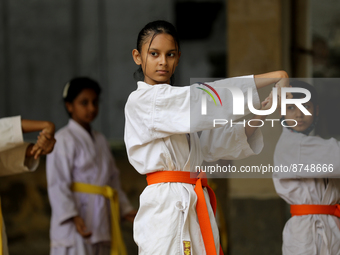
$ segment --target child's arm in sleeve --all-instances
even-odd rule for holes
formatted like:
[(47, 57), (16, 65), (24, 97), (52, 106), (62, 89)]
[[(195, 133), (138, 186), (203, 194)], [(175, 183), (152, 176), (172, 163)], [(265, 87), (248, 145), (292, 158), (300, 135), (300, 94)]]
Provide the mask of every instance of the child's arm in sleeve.
[(10, 175), (24, 172), (33, 171), (36, 169), (39, 163), (39, 160), (35, 159), (31, 156), (28, 155), (28, 151), (30, 151), (34, 144), (22, 143), (13, 148), (0, 152), (0, 176)]
[(289, 87), (289, 78), (288, 74), (284, 71), (280, 70), (282, 71), (278, 71), (270, 72), (262, 74), (254, 75), (254, 78), (257, 89), (259, 89), (267, 86), (273, 84), (278, 88), (287, 87)]
[(36, 132), (45, 130), (47, 133), (54, 134), (55, 130), (55, 124), (49, 121), (45, 121), (31, 120), (23, 119), (21, 120), (22, 132), (25, 133)]
[[(197, 88), (198, 84), (185, 87), (174, 87), (167, 85), (160, 85), (138, 89), (138, 90), (131, 94), (125, 108), (125, 112), (128, 123), (129, 133), (133, 133), (135, 129), (144, 134), (142, 143), (146, 143), (152, 140), (169, 136), (174, 134), (193, 133), (214, 128), (213, 121), (214, 117), (201, 114), (202, 100), (203, 91)], [(230, 87), (235, 87), (238, 93), (245, 98), (248, 93), (248, 89), (252, 89), (252, 97), (255, 109), (260, 106), (260, 101), (258, 96), (257, 89), (276, 83), (278, 87), (287, 85), (283, 81), (289, 76), (283, 71), (279, 71), (266, 74), (244, 76), (224, 79), (205, 83), (216, 90), (220, 97), (223, 104), (218, 106), (213, 109), (213, 116), (218, 116), (228, 120), (235, 120), (243, 116), (233, 114), (233, 95), (230, 91)], [(243, 100), (244, 116), (250, 113), (248, 107), (247, 100)]]
[(79, 214), (74, 200), (74, 195), (70, 188), (73, 181), (72, 176), (73, 162), (75, 155), (74, 145), (71, 139), (67, 136), (59, 136), (58, 141), (53, 152), (47, 156), (46, 167), (49, 200), (54, 214), (58, 220), (58, 224), (62, 224), (66, 221), (70, 220)]
[(212, 130), (208, 130), (202, 131), (200, 138), (201, 148), (204, 160), (208, 162), (212, 162), (220, 159), (229, 160), (236, 160), (246, 158), (250, 156), (259, 154), (264, 146), (262, 133), (259, 129), (255, 130), (252, 135), (248, 138), (245, 133), (245, 129), (243, 124), (237, 124), (230, 127), (229, 125)]
[[(216, 129), (203, 131), (200, 139), (201, 143), (204, 160), (208, 162), (215, 161), (220, 159), (231, 160), (236, 160), (259, 154), (263, 147), (263, 139), (260, 130), (256, 126), (259, 124), (251, 122), (254, 124), (250, 127), (246, 121), (238, 121), (244, 124), (236, 124), (234, 123), (232, 127), (230, 125)], [(266, 110), (272, 107), (271, 93), (261, 104), (261, 110)], [(267, 116), (265, 115), (259, 116), (255, 115), (252, 120), (264, 121)]]
[(16, 117), (11, 117), (1, 118), (0, 121), (0, 152), (5, 150), (10, 149), (18, 145), (23, 143), (23, 137), (21, 125), (21, 117), (19, 116), (14, 116)]
[(340, 178), (340, 142), (333, 138), (327, 140), (316, 136), (309, 136), (284, 130), (284, 134), (280, 138), (274, 156), (274, 161), (279, 170), (272, 175), (276, 178)]

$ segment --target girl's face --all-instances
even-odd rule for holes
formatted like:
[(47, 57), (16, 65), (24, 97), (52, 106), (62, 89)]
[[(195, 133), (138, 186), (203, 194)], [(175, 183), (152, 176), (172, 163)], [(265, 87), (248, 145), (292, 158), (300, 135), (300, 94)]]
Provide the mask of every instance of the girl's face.
[(144, 75), (144, 82), (145, 82), (151, 85), (159, 84), (163, 84), (165, 83), (170, 84), (170, 79), (174, 72), (178, 64), (180, 56), (177, 46), (173, 37), (168, 34), (162, 33), (155, 36), (150, 46), (150, 43), (152, 36), (143, 44), (142, 48), (141, 53), (135, 48), (132, 53), (134, 60), (137, 65), (141, 65)]
[[(292, 104), (290, 104), (286, 105), (286, 114), (285, 119), (293, 119), (296, 120), (297, 124), (296, 126), (291, 128), (296, 131), (301, 132), (305, 131), (313, 122), (314, 120), (314, 115), (318, 116), (318, 106), (315, 110), (313, 103), (310, 101), (302, 105), (313, 115), (304, 115), (301, 111), (296, 105)], [(288, 121), (286, 120), (286, 124), (290, 126), (292, 126), (296, 124), (294, 121)]]
[(99, 108), (98, 105), (99, 101), (98, 96), (94, 90), (92, 89), (86, 88), (88, 89), (83, 89), (73, 101), (72, 103), (67, 102), (66, 105), (68, 111), (71, 115), (72, 119), (85, 128), (88, 128), (90, 123), (95, 119), (98, 113)]

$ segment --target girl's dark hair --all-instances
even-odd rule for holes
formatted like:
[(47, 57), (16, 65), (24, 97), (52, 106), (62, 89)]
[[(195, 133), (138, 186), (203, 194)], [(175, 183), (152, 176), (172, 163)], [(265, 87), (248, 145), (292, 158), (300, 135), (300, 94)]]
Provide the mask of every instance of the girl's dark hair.
[[(316, 108), (317, 104), (318, 106), (318, 95), (316, 90), (315, 87), (305, 82), (298, 80), (291, 80), (290, 83), (291, 86), (294, 87), (302, 88), (307, 89), (311, 94), (311, 98), (310, 100)], [(295, 98), (304, 98), (305, 96), (305, 94), (301, 93), (292, 93), (294, 99)]]
[[(147, 40), (151, 37), (151, 38), (149, 46), (149, 49), (151, 45), (153, 40), (158, 34), (162, 34), (163, 33), (168, 34), (172, 36), (175, 42), (177, 48), (177, 52), (179, 52), (180, 48), (179, 36), (178, 35), (176, 28), (170, 23), (166, 21), (162, 20), (158, 20), (149, 23), (139, 32), (137, 40), (137, 45), (136, 49), (141, 53), (143, 44), (145, 44)], [(144, 75), (141, 66), (139, 66), (139, 68), (135, 71), (134, 76), (135, 80), (139, 81), (140, 80), (144, 80)], [(172, 75), (170, 83), (172, 84), (174, 79)]]
[[(87, 77), (76, 77), (69, 81), (65, 86), (63, 92), (63, 99), (64, 103), (69, 102), (67, 103), (72, 103), (77, 96), (85, 89), (91, 89), (95, 91), (95, 92), (98, 96), (99, 97), (101, 93), (101, 88), (99, 84), (95, 81)], [(69, 113), (66, 108), (67, 114), (71, 117), (70, 113)]]
[(89, 78), (85, 77), (76, 77), (78, 78), (74, 78), (68, 82), (64, 88), (63, 98), (64, 102), (68, 102), (72, 103), (75, 98), (80, 94), (82, 90), (87, 89), (93, 89), (98, 96), (99, 96), (101, 92), (101, 88), (97, 82)]

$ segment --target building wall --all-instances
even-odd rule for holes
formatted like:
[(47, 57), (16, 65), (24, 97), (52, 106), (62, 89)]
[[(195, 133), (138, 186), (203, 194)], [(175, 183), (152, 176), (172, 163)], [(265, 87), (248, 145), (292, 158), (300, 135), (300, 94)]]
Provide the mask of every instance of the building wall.
[[(110, 1), (106, 0), (98, 1), (76, 0), (71, 1), (63, 0), (58, 1), (50, 0), (0, 0), (0, 7), (0, 54), (3, 56), (0, 61), (0, 116), (21, 115), (25, 118), (36, 119), (47, 119), (55, 122), (58, 129), (67, 123), (67, 117), (62, 104), (62, 89), (69, 79), (76, 76), (89, 76), (99, 81), (103, 89), (100, 114), (95, 122), (95, 127), (103, 132), (110, 140), (122, 142), (124, 127), (124, 106), (128, 96), (136, 87), (136, 83), (133, 78), (133, 74), (137, 67), (133, 61), (131, 53), (135, 47), (138, 33), (147, 22), (159, 19), (164, 19), (174, 23), (176, 19), (175, 9), (176, 1), (170, 0), (158, 1), (148, 0)], [(180, 64), (176, 72), (176, 83), (180, 85), (188, 85), (191, 77), (205, 77), (210, 76), (214, 67), (208, 60), (215, 54), (225, 55), (225, 13), (223, 7), (213, 22), (211, 34), (209, 38), (201, 40), (182, 41), (181, 49), (183, 53)], [(36, 136), (27, 136), (31, 138)]]

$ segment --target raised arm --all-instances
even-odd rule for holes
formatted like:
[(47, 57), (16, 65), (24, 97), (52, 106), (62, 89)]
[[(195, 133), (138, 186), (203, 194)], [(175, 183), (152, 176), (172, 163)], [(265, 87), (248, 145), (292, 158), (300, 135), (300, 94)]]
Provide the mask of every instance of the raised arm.
[(21, 124), (23, 133), (25, 133), (41, 131), (39, 135), (37, 143), (32, 147), (30, 151), (30, 155), (34, 155), (35, 160), (36, 159), (41, 155), (45, 155), (49, 153), (53, 150), (56, 140), (54, 139), (55, 127), (54, 123), (47, 121), (43, 121), (31, 120), (23, 119), (22, 121), (21, 119)]
[[(275, 72), (271, 72), (257, 75), (254, 76), (255, 83), (258, 90), (259, 89), (267, 86), (273, 84), (280, 90), (281, 87), (288, 87), (289, 85), (289, 78), (288, 74), (284, 71), (273, 71)], [(272, 92), (261, 104), (261, 110), (266, 110), (271, 108), (272, 104)], [(257, 127), (246, 125), (245, 132), (247, 137), (249, 138), (254, 133), (257, 128)], [(254, 115), (251, 119), (256, 120), (262, 121), (266, 119), (267, 115)], [(280, 93), (278, 90), (278, 95), (280, 95)]]
[(287, 73), (287, 72), (280, 70), (282, 71), (267, 72), (269, 73), (259, 74), (254, 76), (255, 83), (258, 90), (259, 89), (265, 87), (272, 84), (276, 84), (277, 87), (288, 87), (289, 85), (289, 77)]
[[(158, 138), (166, 137), (175, 134), (192, 133), (210, 129), (216, 128), (213, 124), (213, 119), (220, 119), (235, 120), (250, 113), (247, 102), (247, 100), (243, 100), (252, 88), (252, 96), (254, 107), (258, 108), (260, 105), (257, 89), (274, 84), (279, 87), (287, 85), (282, 82), (289, 76), (283, 71), (278, 71), (265, 74), (244, 76), (219, 80), (212, 82), (208, 82), (204, 85), (194, 84), (187, 87), (174, 87), (163, 84), (153, 86), (140, 82), (138, 90), (132, 93), (129, 98), (125, 108), (126, 124), (126, 133), (130, 136), (137, 137), (139, 133), (143, 133), (138, 144), (143, 144)], [(206, 96), (207, 100), (207, 115), (202, 114), (203, 103), (202, 98), (205, 92), (199, 88), (203, 88), (208, 91), (211, 95)], [(239, 97), (238, 106), (244, 110), (239, 115), (234, 114), (233, 108), (234, 100)], [(210, 97), (217, 98), (217, 93), (220, 100), (216, 99), (218, 103), (214, 104)], [(126, 141), (130, 139), (126, 135)], [(129, 141), (127, 141), (128, 147), (130, 146)]]
[(42, 121), (32, 120), (22, 119), (21, 122), (22, 129), (23, 133), (25, 133), (41, 131), (45, 130), (47, 133), (54, 134), (55, 130), (55, 126), (52, 122), (46, 121)]
[[(201, 141), (203, 155), (206, 161), (213, 161), (219, 159), (239, 159), (258, 154), (262, 150), (263, 144), (261, 132), (258, 130), (255, 120), (262, 121), (268, 116), (265, 115), (255, 115), (251, 118), (253, 126), (249, 126), (247, 122), (244, 128), (239, 126), (227, 127), (203, 131), (200, 139)], [(256, 88), (259, 89), (273, 84), (280, 89), (282, 87), (289, 86), (287, 73), (284, 71), (277, 71), (253, 76)], [(271, 108), (273, 102), (272, 93), (261, 103), (261, 110), (267, 110)]]
[(48, 193), (52, 209), (58, 224), (62, 224), (71, 219), (79, 214), (77, 208), (74, 198), (73, 192), (71, 191), (70, 187), (73, 182), (72, 171), (71, 171), (74, 167), (74, 159), (75, 153), (74, 144), (70, 136), (66, 135), (60, 135), (58, 139), (59, 140), (55, 147), (54, 152), (47, 156), (46, 166), (46, 170), (48, 187)]
[[(272, 106), (272, 93), (270, 93), (270, 94), (261, 104), (261, 110), (267, 110), (271, 108)], [(247, 124), (245, 128), (245, 131), (247, 138), (250, 138), (256, 130), (259, 127), (253, 126), (258, 124), (254, 123), (255, 124), (251, 126)], [(252, 118), (252, 120), (264, 121), (266, 119), (267, 115), (254, 115)]]

